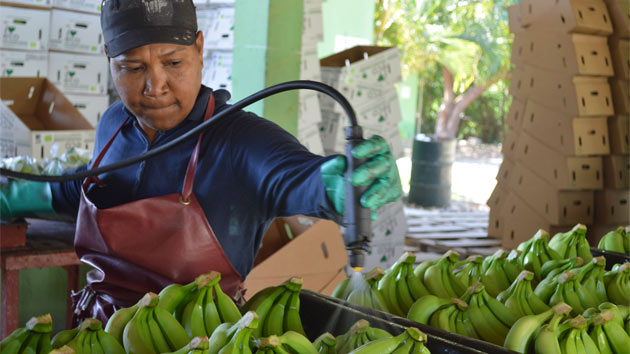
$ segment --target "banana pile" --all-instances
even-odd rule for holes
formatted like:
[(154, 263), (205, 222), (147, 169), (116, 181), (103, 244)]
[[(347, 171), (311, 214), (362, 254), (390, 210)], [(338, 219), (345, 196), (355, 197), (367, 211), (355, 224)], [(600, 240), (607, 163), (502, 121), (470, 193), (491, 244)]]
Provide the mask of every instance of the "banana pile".
[(568, 354), (581, 353), (610, 353), (615, 354), (628, 353), (630, 346), (630, 324), (629, 307), (622, 305), (618, 306), (608, 303), (601, 304), (598, 308), (592, 308), (572, 318), (568, 317), (572, 310), (570, 306), (564, 303), (560, 303), (549, 310), (537, 315), (524, 316), (516, 322), (508, 334), (504, 347), (522, 353)]
[(603, 236), (599, 243), (597, 247), (604, 250), (608, 251), (612, 251), (621, 253), (630, 254), (630, 225), (625, 227), (619, 227), (615, 230), (609, 232)]
[(362, 319), (353, 324), (349, 330), (336, 338), (335, 351), (338, 354), (347, 354), (368, 343), (373, 341), (385, 338), (390, 338), (393, 336), (386, 331), (378, 328), (371, 327), (368, 321)]
[(49, 313), (38, 317), (33, 317), (27, 321), (25, 327), (16, 330), (0, 342), (0, 351), (4, 354), (16, 354), (20, 353), (31, 354), (44, 354), (48, 353), (53, 349), (51, 345), (52, 319)]
[(370, 342), (362, 346), (351, 352), (351, 354), (382, 354), (399, 353), (426, 354), (431, 352), (425, 346), (427, 336), (416, 328), (410, 327), (396, 337), (385, 338)]
[(577, 224), (568, 232), (556, 234), (549, 242), (549, 247), (555, 251), (562, 259), (577, 257), (578, 256), (582, 258), (585, 263), (590, 262), (593, 257), (590, 251), (590, 246), (586, 238), (586, 233), (587, 229), (585, 225), (581, 224)]
[(339, 283), (333, 292), (331, 296), (357, 305), (366, 307), (385, 312), (389, 312), (384, 297), (378, 289), (378, 282), (385, 276), (385, 271), (380, 267), (376, 267), (364, 275), (357, 273), (351, 278), (346, 278)]
[(289, 331), (280, 336), (273, 335), (268, 337), (262, 338), (256, 341), (256, 347), (258, 348), (254, 353), (263, 354), (261, 353), (270, 354), (281, 354), (292, 353), (317, 354), (318, 352), (310, 341), (304, 336), (296, 332)]
[[(520, 244), (517, 249), (522, 252), (517, 258), (520, 267), (533, 273), (537, 281), (540, 281), (542, 277), (542, 265), (550, 261), (559, 260), (564, 259), (556, 251), (549, 246), (549, 241), (550, 235), (545, 231), (541, 229), (529, 240)], [(590, 248), (587, 247), (587, 251), (590, 253)], [(582, 241), (586, 242), (585, 236)]]
[(515, 316), (520, 317), (537, 314), (547, 311), (550, 307), (536, 295), (532, 287), (532, 283), (534, 279), (534, 275), (531, 271), (524, 270), (510, 286), (510, 287), (502, 292), (497, 296), (497, 300), (501, 301)]
[(300, 306), (300, 302), (299, 295), (302, 287), (303, 279), (299, 277), (292, 277), (282, 284), (278, 286), (274, 286), (263, 289), (257, 293), (242, 307), (241, 311), (255, 311), (259, 318), (260, 326), (254, 330), (253, 336), (257, 338), (264, 337), (268, 337), (272, 335), (280, 336), (286, 332), (293, 331), (305, 336), (299, 312)]
[[(378, 289), (382, 294), (391, 313), (400, 316), (404, 316), (409, 310), (413, 303), (423, 296), (431, 293), (422, 281), (415, 275), (413, 266), (416, 258), (414, 254), (410, 252), (406, 252), (387, 270), (382, 278), (378, 283)], [(451, 264), (446, 261), (444, 263), (440, 263), (440, 267), (444, 267)], [(431, 282), (435, 284), (435, 280), (438, 275), (431, 276)], [(452, 278), (459, 283), (451, 273)], [(436, 273), (441, 270), (436, 270)]]
[(60, 331), (52, 338), (51, 345), (54, 349), (59, 349), (65, 346), (71, 349), (73, 353), (101, 353), (124, 354), (125, 350), (121, 344), (111, 335), (103, 330), (101, 321), (94, 319), (86, 319), (77, 327), (73, 329)]

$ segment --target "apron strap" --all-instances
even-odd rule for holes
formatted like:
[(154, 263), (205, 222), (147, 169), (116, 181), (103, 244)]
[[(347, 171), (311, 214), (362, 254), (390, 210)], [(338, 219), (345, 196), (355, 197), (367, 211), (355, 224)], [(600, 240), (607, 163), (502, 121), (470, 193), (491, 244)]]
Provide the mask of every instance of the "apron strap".
[[(96, 168), (99, 167), (101, 161), (115, 139), (129, 119), (129, 117), (127, 117), (103, 148), (97, 157), (92, 164), (92, 168)], [(86, 188), (92, 183), (103, 184), (97, 176), (92, 176), (85, 179), (83, 183), (83, 187)]]
[[(190, 158), (188, 166), (186, 172), (182, 193), (180, 197), (180, 202), (186, 205), (190, 203), (190, 197), (192, 193), (194, 178), (196, 170), (198, 159), (200, 144), (205, 132), (202, 132), (199, 136), (197, 142)], [(208, 102), (206, 110), (204, 116), (204, 122), (212, 116), (213, 116), (215, 107), (215, 101), (214, 94), (211, 92)]]

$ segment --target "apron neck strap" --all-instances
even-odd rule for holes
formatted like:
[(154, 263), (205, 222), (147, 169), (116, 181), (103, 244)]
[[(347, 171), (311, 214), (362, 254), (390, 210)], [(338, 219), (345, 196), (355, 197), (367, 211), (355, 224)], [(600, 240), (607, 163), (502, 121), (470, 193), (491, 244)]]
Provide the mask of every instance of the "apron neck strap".
[[(192, 193), (194, 178), (196, 170), (198, 159), (199, 154), (200, 144), (205, 132), (202, 132), (199, 136), (196, 144), (192, 154), (190, 158), (186, 173), (180, 201), (184, 204), (190, 203), (190, 197)], [(211, 93), (208, 101), (206, 110), (204, 116), (204, 122), (213, 116), (215, 107), (215, 100), (214, 95), (215, 94)]]
[[(127, 117), (120, 126), (107, 143), (103, 148), (97, 157), (94, 161), (91, 168), (95, 168), (99, 167), (101, 161), (115, 139), (129, 119), (129, 117)], [(92, 176), (85, 179), (82, 186), (87, 187), (92, 183), (103, 184), (97, 176)]]

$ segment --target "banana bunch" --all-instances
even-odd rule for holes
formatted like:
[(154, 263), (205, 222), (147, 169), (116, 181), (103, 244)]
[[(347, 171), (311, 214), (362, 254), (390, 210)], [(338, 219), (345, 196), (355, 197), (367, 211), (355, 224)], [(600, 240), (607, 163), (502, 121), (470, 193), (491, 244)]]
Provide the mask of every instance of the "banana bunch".
[(430, 318), (429, 321), (430, 326), (450, 332), (455, 333), (477, 339), (479, 338), (479, 336), (473, 327), (472, 323), (470, 320), (468, 312), (468, 304), (460, 299), (454, 298), (450, 300), (451, 304), (441, 308), (433, 313)]
[(173, 315), (163, 308), (158, 306), (159, 296), (154, 293), (147, 293), (138, 303), (138, 309), (126, 325), (123, 332), (123, 343), (125, 350), (129, 353), (165, 353), (174, 351), (180, 349), (190, 342), (191, 338), (186, 331)]
[(426, 334), (414, 327), (410, 327), (396, 337), (386, 338), (370, 342), (362, 346), (351, 352), (351, 354), (387, 354), (391, 353), (418, 354), (430, 354), (429, 350), (425, 345), (427, 338)]
[[(554, 315), (548, 323), (543, 325), (533, 339), (534, 352), (537, 354), (544, 354), (548, 353), (553, 354), (562, 354), (562, 350), (560, 344), (560, 337), (568, 328), (567, 324), (560, 325), (566, 314), (567, 313), (555, 313)], [(528, 344), (531, 346), (531, 339)], [(567, 307), (566, 311), (570, 311)]]
[[(426, 269), (422, 274), (423, 276), (422, 281), (430, 294), (445, 298), (456, 298), (462, 295), (466, 290), (466, 288), (459, 279), (457, 279), (454, 273), (456, 267), (455, 266), (459, 261), (460, 254), (455, 251), (449, 249), (442, 257), (426, 268)], [(384, 294), (387, 300), (387, 294)]]
[(29, 354), (38, 353), (47, 354), (53, 349), (51, 345), (52, 319), (49, 313), (38, 317), (33, 317), (27, 321), (25, 327), (16, 330), (0, 342), (0, 351), (4, 354), (12, 354), (25, 353)]
[(602, 255), (598, 257), (594, 257), (588, 264), (586, 264), (571, 271), (577, 273), (578, 281), (590, 292), (595, 294), (600, 303), (609, 301), (607, 293), (606, 286), (604, 279), (606, 260)]
[(630, 306), (630, 263), (624, 263), (624, 264), (608, 272), (604, 276), (604, 282), (607, 284), (606, 287), (608, 297), (612, 303)]
[(390, 338), (393, 336), (386, 331), (378, 328), (371, 327), (369, 322), (363, 319), (358, 321), (344, 334), (340, 335), (336, 338), (335, 348), (336, 354), (347, 354), (353, 351), (359, 347), (373, 341), (385, 338)]
[(443, 298), (433, 295), (426, 295), (421, 298), (413, 304), (408, 313), (407, 318), (413, 321), (426, 325), (428, 325), (433, 314), (438, 311), (448, 306), (453, 305), (452, 299), (447, 299)]
[(349, 302), (358, 305), (374, 309), (381, 311), (388, 312), (386, 301), (378, 289), (378, 282), (385, 275), (385, 271), (381, 267), (376, 267), (364, 276), (359, 273), (355, 273), (351, 278), (347, 278), (340, 282), (333, 292), (332, 296)]
[(478, 255), (470, 255), (466, 260), (462, 261), (455, 265), (455, 276), (466, 288), (477, 282), (481, 282), (483, 256)]
[(330, 332), (325, 332), (316, 339), (313, 343), (313, 345), (317, 353), (324, 354), (336, 354), (335, 347), (336, 343), (336, 339)]
[(510, 329), (503, 344), (505, 348), (521, 353), (531, 353), (535, 345), (536, 335), (544, 324), (551, 320), (550, 325), (558, 322), (568, 314), (572, 310), (571, 306), (564, 303), (560, 303), (545, 312), (535, 315), (524, 316), (517, 320)]
[(611, 251), (628, 254), (630, 253), (630, 226), (622, 227), (621, 226), (614, 230), (609, 232), (603, 236), (599, 243), (597, 247), (607, 251)]
[(94, 319), (85, 319), (76, 329), (60, 331), (52, 340), (52, 346), (56, 349), (65, 346), (72, 348), (75, 353), (79, 354), (102, 353), (125, 354), (125, 349), (113, 336), (108, 333), (104, 332), (101, 321)]
[(587, 320), (579, 315), (567, 322), (569, 328), (565, 332), (560, 334), (560, 347), (561, 351), (557, 354), (566, 353), (599, 353), (599, 350), (596, 344), (587, 332), (588, 326)]
[(575, 315), (580, 314), (590, 307), (597, 307), (599, 301), (594, 293), (590, 293), (579, 281), (578, 277), (573, 273), (569, 271), (566, 271), (558, 276), (558, 285), (555, 291), (552, 295), (549, 301), (549, 305), (552, 306), (561, 303), (566, 303), (572, 307)]
[(556, 260), (552, 260), (544, 263), (541, 269), (541, 274), (543, 280), (550, 277), (554, 277), (559, 274), (565, 271), (570, 270), (584, 266), (584, 260), (580, 257), (574, 257), (572, 258)]
[[(196, 291), (189, 292), (190, 296), (188, 298), (182, 297), (181, 302), (176, 306), (184, 309), (181, 312), (180, 322), (191, 337), (202, 336), (210, 336), (217, 327), (222, 323), (233, 323), (238, 321), (241, 317), (241, 312), (231, 298), (223, 292), (219, 284), (221, 277), (219, 272), (214, 271), (200, 276), (194, 280)], [(170, 291), (163, 289), (160, 296), (160, 303), (163, 295), (166, 299), (165, 304), (170, 302), (171, 295), (175, 290)], [(187, 286), (184, 286), (176, 292), (184, 292)], [(172, 305), (166, 308), (168, 312)]]
[(586, 319), (593, 320), (597, 316), (601, 314), (606, 311), (610, 311), (613, 315), (613, 320), (622, 327), (625, 327), (625, 323), (629, 320), (630, 311), (630, 307), (622, 305), (616, 305), (612, 303), (608, 302), (604, 302), (596, 308), (590, 308), (584, 311), (583, 315)]
[(294, 353), (315, 354), (319, 353), (311, 342), (304, 336), (296, 332), (289, 331), (280, 336), (273, 335), (268, 337), (262, 338), (256, 341), (256, 345), (259, 349), (254, 353), (261, 354), (281, 354)]
[(208, 337), (202, 336), (198, 336), (200, 337), (195, 337), (185, 346), (173, 352), (167, 353), (168, 354), (208, 354), (209, 345), (209, 341)]
[(560, 260), (561, 258), (559, 254), (549, 247), (549, 242), (550, 234), (544, 230), (539, 229), (531, 239), (520, 244), (517, 249), (522, 252), (518, 258), (519, 265), (524, 269), (533, 272), (537, 281), (542, 280), (542, 267), (546, 262), (554, 260)]
[(593, 324), (590, 335), (599, 350), (600, 353), (610, 353), (617, 354), (628, 353), (630, 346), (630, 336), (617, 321), (614, 320), (614, 315), (612, 311), (606, 310), (592, 320)]
[(534, 278), (534, 274), (530, 271), (524, 270), (508, 289), (507, 289), (498, 295), (497, 300), (503, 302), (506, 307), (518, 318), (529, 315), (539, 314), (550, 309), (550, 307), (535, 294), (532, 288), (532, 282)]
[(242, 313), (249, 311), (255, 311), (259, 318), (259, 326), (255, 328), (252, 334), (254, 338), (268, 337), (272, 335), (280, 336), (288, 331), (293, 331), (305, 335), (299, 312), (300, 306), (300, 301), (299, 297), (303, 281), (302, 277), (292, 277), (280, 285), (266, 288), (255, 294), (241, 309)]
[[(517, 278), (519, 274), (523, 269), (519, 266), (516, 258), (508, 259), (508, 253), (502, 250), (498, 250), (493, 255), (486, 257), (482, 263), (482, 268), (481, 281), (484, 285), (487, 292), (495, 298), (500, 292), (508, 288), (513, 281)], [(515, 255), (519, 253), (510, 253), (510, 255)]]
[(251, 349), (253, 338), (253, 332), (260, 324), (258, 315), (252, 311), (248, 311), (235, 323), (224, 322), (216, 328), (209, 340), (208, 354), (251, 353)]
[(549, 303), (551, 297), (555, 291), (558, 285), (558, 276), (565, 271), (573, 270), (575, 266), (580, 266), (584, 263), (581, 257), (575, 257), (567, 260), (565, 263), (561, 263), (554, 261), (547, 262), (543, 267), (543, 269), (547, 268), (558, 263), (558, 267), (549, 271), (546, 277), (538, 284), (534, 290), (534, 292), (544, 303)]
[(512, 325), (517, 321), (517, 317), (503, 304), (490, 295), (485, 289), (485, 286), (481, 283), (477, 283), (472, 285), (460, 299), (468, 304), (468, 318), (471, 323), (474, 331), (480, 339), (499, 345), (502, 345)]
[[(385, 274), (378, 283), (378, 289), (386, 302), (386, 306), (392, 314), (404, 317), (407, 313), (415, 301), (421, 297), (430, 293), (421, 280), (415, 276), (413, 267), (416, 258), (414, 254), (410, 252), (405, 252), (385, 273)], [(433, 283), (437, 281), (437, 275), (431, 277)], [(425, 276), (430, 273), (431, 267), (429, 267)], [(454, 277), (451, 272), (452, 278), (456, 280)]]
[(563, 233), (557, 233), (549, 242), (549, 247), (555, 251), (562, 259), (571, 258), (579, 256), (583, 259), (585, 263), (590, 262), (593, 257), (590, 251), (590, 246), (586, 238), (586, 233), (587, 229), (585, 225), (581, 224), (576, 224), (570, 231)]

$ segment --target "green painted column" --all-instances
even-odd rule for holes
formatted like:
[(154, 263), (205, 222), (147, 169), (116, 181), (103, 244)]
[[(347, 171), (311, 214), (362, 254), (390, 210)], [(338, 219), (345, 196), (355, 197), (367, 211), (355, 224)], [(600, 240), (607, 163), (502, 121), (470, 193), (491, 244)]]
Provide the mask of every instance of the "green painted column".
[[(236, 2), (235, 11), (235, 34), (233, 68), (233, 92), (235, 102), (255, 92), (278, 83), (287, 81), (298, 80), (300, 76), (303, 5), (302, 1), (268, 0), (262, 1)], [(288, 131), (295, 135), (297, 130), (299, 99), (298, 91), (289, 91), (266, 99), (261, 103), (251, 106), (247, 109), (275, 122)]]

